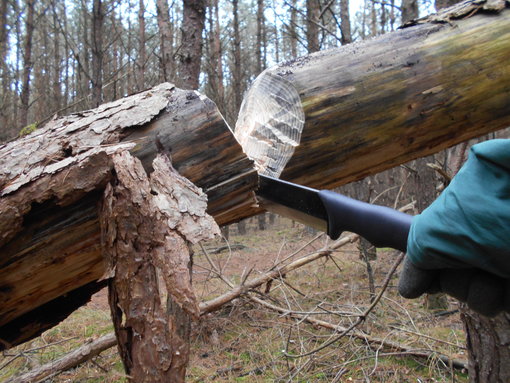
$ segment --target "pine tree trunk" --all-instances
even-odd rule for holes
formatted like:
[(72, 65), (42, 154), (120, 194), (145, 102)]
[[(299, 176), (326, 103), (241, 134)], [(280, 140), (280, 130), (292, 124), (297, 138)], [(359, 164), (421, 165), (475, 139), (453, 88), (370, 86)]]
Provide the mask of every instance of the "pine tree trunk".
[(162, 81), (174, 81), (174, 69), (173, 64), (174, 60), (173, 55), (173, 34), (171, 31), (168, 4), (168, 0), (157, 0), (156, 4), (157, 14), (157, 20), (159, 32), (160, 46), (160, 59), (161, 75)]
[(349, 0), (340, 0), (340, 15), (341, 23), (340, 27), (341, 31), (341, 39), (342, 45), (348, 44), (352, 42), (352, 38), (350, 18), (349, 7)]
[(179, 77), (176, 82), (177, 85), (185, 89), (198, 89), (202, 54), (202, 33), (204, 29), (206, 10), (206, 4), (205, 0), (183, 0), (183, 11), (182, 34), (181, 45), (179, 53)]
[(474, 312), (467, 310), (462, 313), (462, 318), (467, 336), (467, 346), (469, 353), (469, 378), (471, 383), (505, 383), (510, 381), (510, 314), (505, 313), (501, 314), (494, 318), (487, 318)]
[(146, 55), (146, 48), (145, 25), (145, 9), (144, 0), (139, 0), (138, 23), (139, 21), (139, 44), (137, 66), (137, 79), (136, 77), (138, 91), (144, 90), (145, 86), (145, 77)]
[(319, 11), (319, 5), (318, 0), (306, 0), (306, 37), (308, 53), (318, 52), (320, 48), (319, 39), (319, 28), (317, 24), (319, 20), (318, 21)]
[(22, 87), (20, 96), (21, 104), (21, 111), (20, 126), (25, 127), (28, 122), (28, 117), (30, 102), (30, 78), (33, 64), (32, 61), (32, 41), (34, 29), (34, 16), (35, 0), (27, 0), (26, 4), (27, 8), (26, 12), (25, 33), (23, 52), (24, 59), (23, 60), (23, 72)]
[(415, 19), (419, 17), (418, 1), (416, 0), (403, 0), (401, 5), (402, 9), (401, 10), (402, 14), (401, 19), (402, 17), (402, 24), (404, 24), (410, 21)]

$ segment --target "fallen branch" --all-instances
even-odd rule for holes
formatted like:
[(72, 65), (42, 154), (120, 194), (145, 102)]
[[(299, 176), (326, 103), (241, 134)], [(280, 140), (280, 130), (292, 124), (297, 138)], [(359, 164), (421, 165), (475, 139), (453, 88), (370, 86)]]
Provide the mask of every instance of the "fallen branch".
[[(201, 315), (215, 311), (221, 308), (221, 306), (231, 301), (252, 289), (260, 286), (287, 273), (303, 266), (319, 259), (330, 255), (335, 250), (349, 243), (351, 243), (357, 239), (359, 235), (351, 234), (333, 243), (332, 245), (324, 249), (320, 250), (298, 259), (288, 264), (271, 270), (265, 274), (237, 286), (234, 286), (229, 282), (222, 278), (232, 289), (224, 294), (211, 300), (200, 303), (200, 309)], [(216, 267), (213, 267), (213, 271), (220, 276), (220, 274)]]
[(116, 345), (117, 341), (114, 333), (110, 333), (95, 340), (91, 341), (72, 351), (61, 358), (43, 365), (27, 373), (14, 378), (8, 381), (8, 383), (35, 383), (43, 381), (59, 374), (64, 371), (68, 370), (81, 364), (98, 355), (102, 352)]
[[(276, 306), (250, 294), (246, 296), (252, 301), (272, 310), (280, 313), (309, 323), (315, 326), (318, 326), (332, 330), (341, 334), (348, 333), (353, 337), (365, 341), (371, 346), (384, 347), (395, 351), (401, 355), (405, 354), (410, 355), (424, 359), (436, 358), (442, 361), (445, 365), (453, 367), (460, 370), (467, 369), (467, 362), (462, 360), (454, 359), (439, 353), (427, 350), (420, 350), (412, 349), (401, 344), (376, 337), (371, 336), (359, 330), (350, 327), (348, 328), (318, 319), (311, 318), (307, 315), (303, 315), (292, 311), (285, 308)], [(338, 336), (333, 339), (338, 341)]]

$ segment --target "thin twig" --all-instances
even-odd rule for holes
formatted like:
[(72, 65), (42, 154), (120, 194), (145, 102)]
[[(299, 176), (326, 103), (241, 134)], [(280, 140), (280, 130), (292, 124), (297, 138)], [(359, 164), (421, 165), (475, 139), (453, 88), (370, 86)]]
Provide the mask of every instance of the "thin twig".
[(373, 310), (380, 300), (385, 292), (395, 271), (402, 261), (405, 255), (403, 252), (399, 257), (394, 263), (391, 269), (388, 273), (382, 287), (380, 292), (368, 308), (358, 318), (353, 324), (343, 331), (337, 336), (320, 346), (306, 353), (297, 355), (293, 355), (285, 353), (285, 355), (291, 358), (299, 358), (311, 355), (316, 353), (336, 342), (363, 322), (364, 322), (369, 313)]
[(405, 332), (411, 334), (437, 342), (445, 344), (465, 350), (468, 350), (465, 346), (453, 343), (440, 339), (421, 333), (409, 330), (394, 326), (388, 326), (391, 328), (395, 330)]

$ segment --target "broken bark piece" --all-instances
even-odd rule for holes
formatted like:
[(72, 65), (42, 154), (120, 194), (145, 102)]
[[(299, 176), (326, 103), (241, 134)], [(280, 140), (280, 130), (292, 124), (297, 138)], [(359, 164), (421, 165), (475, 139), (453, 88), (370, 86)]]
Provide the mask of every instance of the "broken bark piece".
[[(423, 20), (417, 25), (372, 39), (309, 55), (266, 70), (256, 80), (246, 96), (236, 127), (235, 133), (249, 157), (253, 158), (262, 173), (317, 188), (330, 189), (432, 153), (474, 137), (510, 126), (510, 10), (504, 0), (485, 1), (479, 0), (464, 2), (437, 15)], [(275, 111), (271, 104), (292, 105), (287, 115), (284, 109)], [(299, 122), (300, 107), (304, 116), (304, 125)], [(299, 106), (295, 104), (296, 94), (300, 100)]]
[[(0, 146), (0, 270), (0, 349), (12, 346), (29, 339), (56, 324), (77, 307), (58, 298), (65, 295), (77, 295), (84, 302), (82, 287), (98, 281), (106, 272), (100, 248), (100, 232), (97, 207), (105, 187), (112, 178), (112, 155), (129, 149), (151, 172), (153, 160), (160, 151), (169, 152), (177, 170), (208, 194), (208, 211), (222, 225), (253, 213), (255, 202), (253, 192), (257, 183), (257, 174), (252, 162), (245, 155), (213, 102), (194, 91), (185, 91), (166, 83), (149, 90), (99, 107), (55, 120), (30, 135)], [(42, 317), (40, 307), (54, 307)], [(60, 305), (51, 305), (55, 299)]]
[(136, 382), (184, 382), (189, 355), (190, 318), (198, 318), (200, 311), (192, 289), (190, 267), (191, 259), (188, 244), (211, 238), (219, 232), (219, 227), (206, 212), (206, 196), (195, 186), (176, 172), (164, 154), (158, 155), (153, 163), (153, 171), (148, 177), (139, 160), (125, 152), (113, 157), (116, 177), (106, 188), (100, 215), (103, 253), (107, 260), (107, 275), (112, 278), (110, 282), (110, 303), (121, 355), (128, 375)]

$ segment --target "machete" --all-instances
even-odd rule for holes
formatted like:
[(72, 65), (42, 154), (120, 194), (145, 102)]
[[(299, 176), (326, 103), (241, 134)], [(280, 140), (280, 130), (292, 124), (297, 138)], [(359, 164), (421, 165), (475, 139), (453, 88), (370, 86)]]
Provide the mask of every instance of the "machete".
[(256, 193), (260, 206), (267, 210), (295, 220), (322, 231), (326, 232), (331, 239), (337, 239), (343, 231), (353, 232), (365, 238), (377, 247), (390, 247), (405, 252), (407, 247), (407, 239), (412, 219), (412, 216), (384, 206), (374, 205), (353, 199), (344, 195), (327, 190), (318, 190), (267, 176), (260, 175), (259, 187)]

